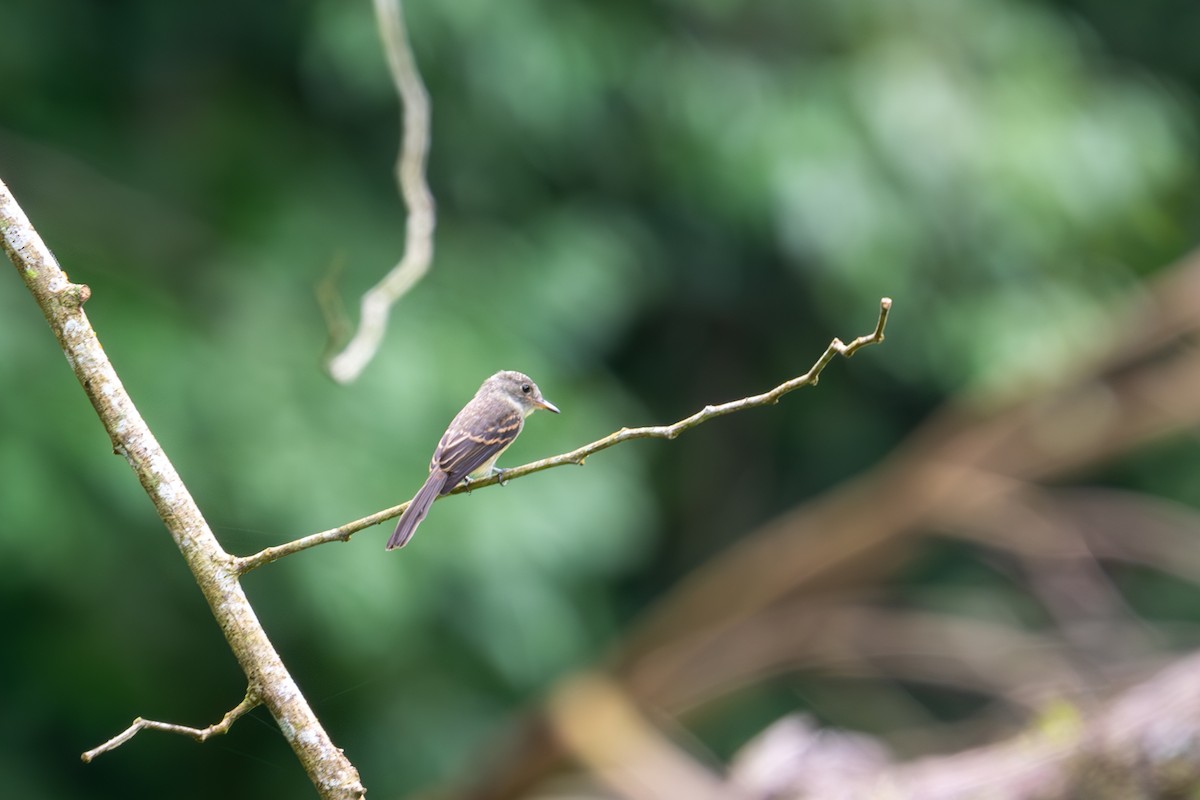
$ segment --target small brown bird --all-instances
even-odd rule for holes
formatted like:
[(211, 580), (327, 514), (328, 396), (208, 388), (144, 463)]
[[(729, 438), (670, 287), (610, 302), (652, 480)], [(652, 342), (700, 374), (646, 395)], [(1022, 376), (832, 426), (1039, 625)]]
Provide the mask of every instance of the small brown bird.
[(410, 502), (386, 545), (387, 550), (402, 547), (408, 542), (438, 496), (447, 494), (465, 479), (486, 477), (494, 471), (494, 463), (522, 431), (525, 418), (539, 408), (559, 414), (559, 408), (543, 398), (539, 388), (528, 376), (516, 371), (501, 371), (486, 379), (475, 395), (454, 418), (443, 435), (431, 459), (429, 477)]

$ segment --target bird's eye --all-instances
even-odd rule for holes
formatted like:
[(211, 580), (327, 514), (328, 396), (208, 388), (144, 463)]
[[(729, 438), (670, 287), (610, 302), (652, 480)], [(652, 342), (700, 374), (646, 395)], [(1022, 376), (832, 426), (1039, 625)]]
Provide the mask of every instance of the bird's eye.
[(524, 394), (528, 394), (533, 390), (530, 384), (526, 383), (521, 385), (521, 390)]

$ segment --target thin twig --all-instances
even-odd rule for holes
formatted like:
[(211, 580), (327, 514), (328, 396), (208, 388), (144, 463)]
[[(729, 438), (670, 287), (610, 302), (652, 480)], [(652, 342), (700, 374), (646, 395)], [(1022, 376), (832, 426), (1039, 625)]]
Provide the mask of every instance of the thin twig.
[(343, 384), (356, 379), (376, 353), (384, 335), (391, 307), (413, 287), (428, 271), (433, 255), (433, 234), (436, 222), (435, 203), (425, 177), (425, 169), (430, 140), (430, 104), (428, 95), (417, 68), (407, 36), (400, 0), (375, 0), (374, 7), (392, 79), (400, 97), (403, 116), (403, 131), (400, 151), (396, 164), (396, 176), (407, 210), (405, 247), (401, 260), (374, 286), (361, 297), (359, 329), (342, 350), (330, 360), (328, 367), (332, 377)]
[(202, 743), (213, 736), (226, 734), (236, 720), (262, 703), (252, 691), (248, 690), (244, 699), (234, 708), (225, 714), (219, 722), (201, 729), (170, 723), (149, 720), (139, 717), (123, 732), (97, 747), (82, 754), (81, 758), (84, 763), (90, 763), (96, 756), (112, 750), (123, 744), (143, 729), (149, 729), (189, 736)]
[[(494, 485), (502, 479), (505, 483), (537, 472), (569, 464), (582, 465), (589, 456), (626, 441), (647, 438), (674, 439), (682, 433), (712, 419), (739, 411), (777, 403), (784, 395), (802, 387), (816, 385), (823, 370), (836, 355), (851, 357), (861, 348), (882, 342), (892, 303), (890, 298), (881, 298), (879, 314), (875, 330), (846, 344), (836, 337), (820, 357), (806, 373), (783, 383), (767, 392), (717, 405), (709, 405), (697, 412), (670, 425), (621, 429), (605, 437), (568, 452), (504, 470), (503, 474), (471, 481), (470, 491)], [(236, 570), (243, 574), (280, 558), (323, 544), (335, 541), (347, 541), (354, 533), (400, 515), (409, 505), (405, 502), (354, 521), (236, 559)], [(456, 494), (467, 491), (467, 486), (460, 485), (449, 494)]]

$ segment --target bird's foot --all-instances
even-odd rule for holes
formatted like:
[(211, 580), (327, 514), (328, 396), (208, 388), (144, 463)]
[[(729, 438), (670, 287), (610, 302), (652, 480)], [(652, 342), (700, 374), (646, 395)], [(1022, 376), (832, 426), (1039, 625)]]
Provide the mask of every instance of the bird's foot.
[(493, 474), (497, 477), (499, 485), (504, 486), (507, 482), (505, 477), (506, 473), (506, 469), (497, 468), (493, 468)]

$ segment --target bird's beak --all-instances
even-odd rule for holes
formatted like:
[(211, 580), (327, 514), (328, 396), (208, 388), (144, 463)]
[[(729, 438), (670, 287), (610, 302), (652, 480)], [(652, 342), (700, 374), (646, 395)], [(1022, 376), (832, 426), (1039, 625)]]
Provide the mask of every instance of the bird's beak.
[(553, 404), (543, 398), (539, 398), (533, 402), (539, 407), (557, 414), (561, 411)]

